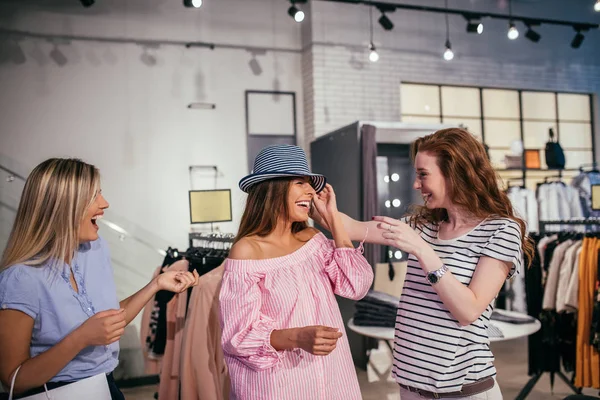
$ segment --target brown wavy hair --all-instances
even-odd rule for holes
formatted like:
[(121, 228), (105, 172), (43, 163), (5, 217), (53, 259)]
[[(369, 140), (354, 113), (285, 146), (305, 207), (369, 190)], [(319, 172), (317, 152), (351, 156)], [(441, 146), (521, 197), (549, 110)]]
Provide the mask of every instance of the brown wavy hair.
[[(453, 203), (471, 212), (473, 216), (483, 219), (492, 216), (502, 217), (512, 219), (520, 225), (522, 249), (526, 265), (530, 265), (534, 255), (534, 248), (533, 241), (526, 234), (526, 223), (514, 214), (512, 205), (507, 195), (499, 187), (499, 177), (490, 162), (484, 147), (475, 137), (465, 130), (458, 128), (447, 128), (418, 139), (411, 145), (411, 156), (414, 163), (417, 152), (427, 152), (437, 157), (437, 164), (446, 180), (450, 198)], [(413, 206), (409, 221), (414, 226), (430, 223), (438, 224), (448, 219), (447, 210), (442, 208), (430, 209), (424, 206)]]
[[(256, 235), (260, 237), (266, 236), (274, 231), (280, 219), (289, 220), (290, 214), (287, 203), (289, 190), (291, 183), (294, 179), (286, 178), (282, 178), (263, 181), (252, 186), (249, 190), (245, 209), (241, 219), (240, 226), (236, 237), (234, 243), (245, 237)], [(293, 235), (309, 227), (307, 222), (293, 222), (291, 228)]]

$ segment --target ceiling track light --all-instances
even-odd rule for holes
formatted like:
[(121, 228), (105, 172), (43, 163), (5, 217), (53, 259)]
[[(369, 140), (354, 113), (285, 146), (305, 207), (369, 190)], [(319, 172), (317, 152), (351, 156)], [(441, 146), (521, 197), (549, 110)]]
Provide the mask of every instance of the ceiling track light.
[(395, 11), (395, 7), (391, 7), (383, 5), (382, 6), (381, 4), (377, 6), (378, 10), (380, 11), (382, 15), (381, 16), (378, 20), (379, 23), (383, 28), (384, 29), (388, 31), (393, 30), (394, 26), (393, 22), (389, 19), (386, 13), (394, 12)]
[(468, 21), (466, 31), (469, 33), (473, 33), (482, 34), (483, 32), (483, 25), (481, 22), (477, 21)]
[(87, 8), (93, 6), (95, 2), (95, 0), (80, 0), (80, 1), (84, 8), (85, 7)]
[(529, 40), (535, 43), (539, 42), (540, 38), (541, 40), (541, 35), (537, 32), (532, 29), (533, 24), (526, 24), (527, 28), (527, 30), (525, 34), (525, 37)]
[(188, 8), (199, 8), (202, 6), (203, 2), (203, 0), (183, 0), (184, 6)]
[(290, 15), (295, 21), (299, 23), (303, 21), (305, 17), (305, 13), (301, 10), (296, 7), (295, 4), (302, 4), (306, 3), (306, 0), (292, 0), (290, 1), (291, 5), (288, 10), (288, 15)]
[(382, 14), (378, 21), (381, 26), (386, 30), (389, 31), (393, 29), (394, 27), (394, 25), (392, 21), (384, 14)]

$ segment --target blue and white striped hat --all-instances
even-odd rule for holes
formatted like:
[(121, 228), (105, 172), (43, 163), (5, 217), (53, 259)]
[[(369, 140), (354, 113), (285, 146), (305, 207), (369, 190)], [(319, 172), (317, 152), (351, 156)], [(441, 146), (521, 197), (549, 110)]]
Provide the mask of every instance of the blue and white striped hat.
[(310, 177), (311, 184), (317, 193), (325, 187), (326, 179), (323, 175), (310, 173), (307, 160), (303, 149), (297, 146), (284, 144), (279, 144), (266, 147), (262, 149), (256, 157), (252, 173), (240, 180), (239, 186), (242, 191), (247, 192), (253, 185), (266, 180), (277, 178)]

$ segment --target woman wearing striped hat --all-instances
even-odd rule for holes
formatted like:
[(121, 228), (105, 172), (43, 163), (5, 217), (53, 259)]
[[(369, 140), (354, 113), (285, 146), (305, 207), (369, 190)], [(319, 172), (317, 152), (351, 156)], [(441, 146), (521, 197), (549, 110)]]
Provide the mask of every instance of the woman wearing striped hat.
[[(253, 173), (240, 180), (240, 188), (249, 194), (237, 237), (226, 262), (220, 297), (221, 321), (223, 329), (222, 344), (232, 383), (231, 399), (256, 399), (301, 400), (312, 399), (345, 400), (362, 399), (342, 318), (334, 295), (355, 299), (364, 297), (371, 285), (373, 278), (372, 268), (362, 255), (362, 248), (354, 249), (337, 211), (335, 193), (323, 176), (310, 172), (303, 150), (297, 146), (277, 145), (264, 148), (256, 158)], [(314, 205), (335, 239), (331, 240), (307, 225), (309, 213)]]

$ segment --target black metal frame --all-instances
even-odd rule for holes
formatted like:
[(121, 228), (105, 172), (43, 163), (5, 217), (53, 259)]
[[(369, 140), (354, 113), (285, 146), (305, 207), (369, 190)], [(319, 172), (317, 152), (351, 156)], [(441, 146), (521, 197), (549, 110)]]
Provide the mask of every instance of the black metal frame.
[[(523, 105), (522, 96), (524, 92), (553, 93), (555, 99), (556, 119), (552, 122), (556, 124), (556, 138), (558, 142), (560, 138), (560, 131), (558, 109), (558, 94), (575, 94), (588, 96), (590, 104), (591, 143), (592, 161), (596, 162), (595, 129), (595, 112), (593, 98), (593, 94), (588, 92), (579, 92), (552, 90), (534, 89), (528, 89), (505, 87), (477, 86), (467, 85), (402, 81), (402, 84), (430, 86), (438, 86), (438, 97), (440, 108), (440, 112), (438, 116), (441, 123), (444, 122), (442, 99), (442, 87), (450, 87), (474, 89), (479, 89), (480, 107), (480, 114), (479, 118), (469, 117), (464, 117), (472, 120), (479, 119), (481, 132), (482, 142), (486, 144), (485, 137), (486, 137), (484, 120), (485, 121), (483, 109), (483, 90), (504, 90), (517, 91), (519, 99), (519, 109), (520, 139), (523, 144), (525, 143), (524, 124), (525, 121), (534, 122), (546, 122), (549, 120), (523, 119)], [(566, 169), (558, 170), (538, 168), (532, 169), (526, 167), (524, 150), (522, 157), (522, 167), (518, 169), (502, 169), (498, 171), (521, 171), (524, 183), (525, 184), (527, 177), (527, 171), (558, 171), (561, 178), (563, 172), (570, 171), (577, 171), (577, 169)], [(589, 148), (568, 148), (567, 151), (571, 150), (576, 151), (589, 151)], [(408, 116), (417, 116), (430, 117), (433, 115), (417, 114), (405, 114)], [(492, 147), (491, 150), (499, 150), (505, 148)], [(583, 122), (587, 123), (587, 121), (575, 121), (569, 120), (565, 122)], [(516, 119), (511, 118), (506, 120), (517, 122)], [(462, 118), (459, 116), (454, 116), (451, 118)], [(504, 120), (497, 118), (493, 118), (493, 120)], [(544, 149), (537, 149), (541, 151)]]
[[(231, 193), (231, 189), (214, 189), (212, 190), (189, 190), (188, 199), (189, 197), (190, 220), (190, 224), (216, 223), (219, 222), (228, 222), (232, 221), (232, 208)], [(192, 194), (198, 192), (229, 192), (229, 214), (230, 218), (225, 220), (205, 221), (193, 221), (192, 218)]]

